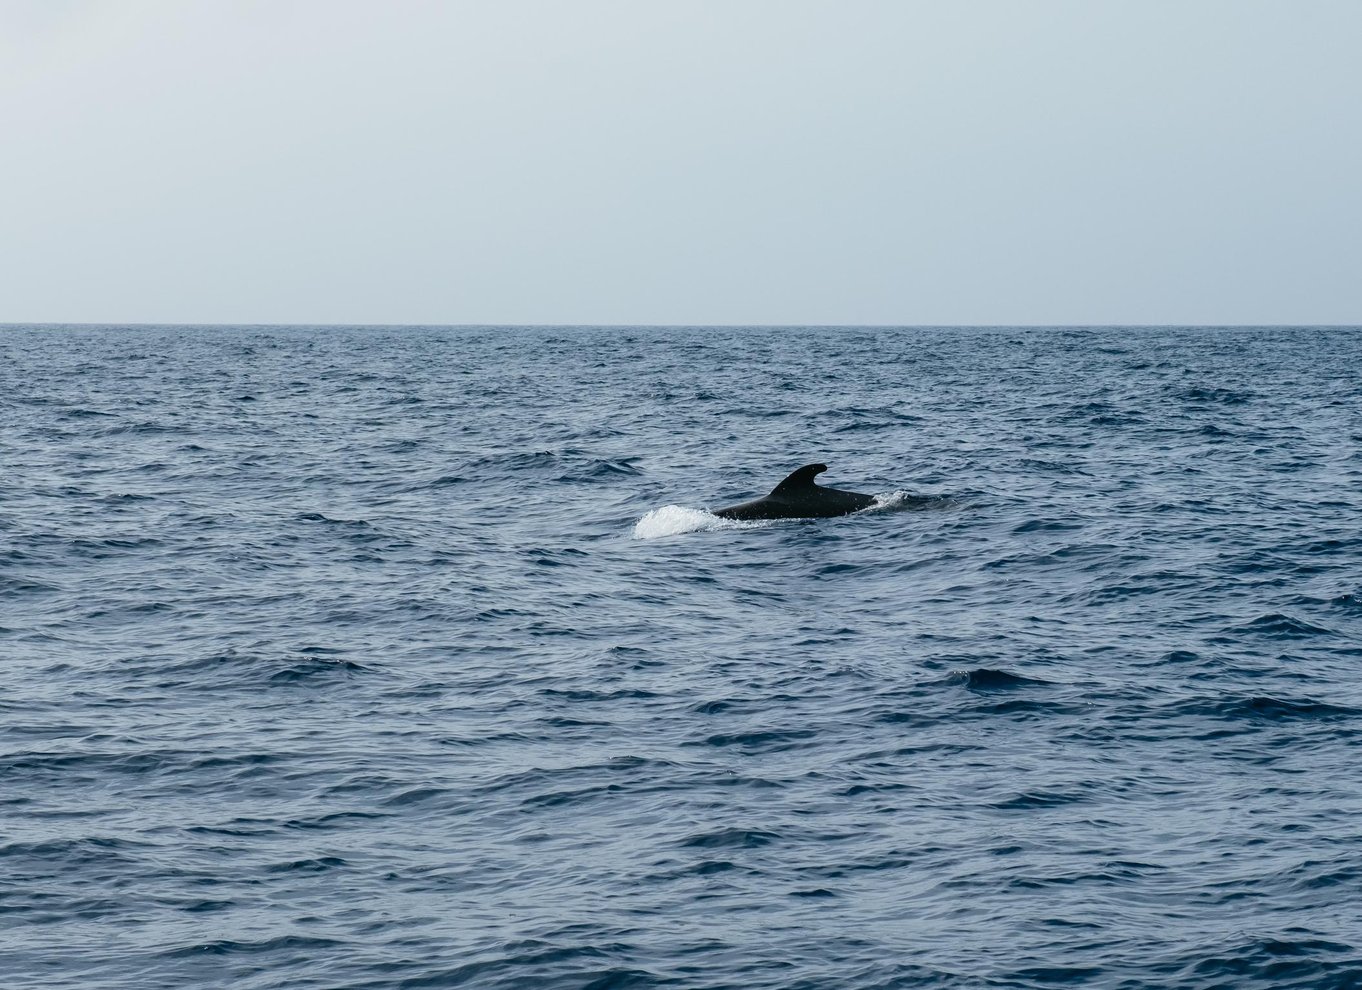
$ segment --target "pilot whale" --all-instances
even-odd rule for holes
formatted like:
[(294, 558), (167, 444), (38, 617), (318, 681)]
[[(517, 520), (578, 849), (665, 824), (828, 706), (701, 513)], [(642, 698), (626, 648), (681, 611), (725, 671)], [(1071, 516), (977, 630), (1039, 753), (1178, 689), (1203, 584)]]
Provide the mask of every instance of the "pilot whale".
[(809, 464), (796, 470), (782, 481), (766, 496), (741, 504), (715, 510), (712, 514), (722, 518), (740, 520), (757, 520), (787, 518), (814, 518), (846, 515), (874, 504), (875, 498), (869, 495), (819, 486), (814, 481), (815, 476), (827, 470), (826, 464)]

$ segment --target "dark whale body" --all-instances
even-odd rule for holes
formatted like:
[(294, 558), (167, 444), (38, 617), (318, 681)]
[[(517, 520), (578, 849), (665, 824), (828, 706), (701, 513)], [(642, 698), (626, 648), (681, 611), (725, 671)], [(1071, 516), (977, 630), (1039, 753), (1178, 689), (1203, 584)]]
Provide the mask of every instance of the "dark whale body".
[(781, 482), (766, 496), (749, 502), (716, 510), (712, 514), (727, 519), (748, 520), (831, 517), (845, 515), (872, 505), (876, 499), (868, 495), (819, 486), (814, 483), (814, 476), (827, 470), (825, 464), (810, 464), (796, 470)]

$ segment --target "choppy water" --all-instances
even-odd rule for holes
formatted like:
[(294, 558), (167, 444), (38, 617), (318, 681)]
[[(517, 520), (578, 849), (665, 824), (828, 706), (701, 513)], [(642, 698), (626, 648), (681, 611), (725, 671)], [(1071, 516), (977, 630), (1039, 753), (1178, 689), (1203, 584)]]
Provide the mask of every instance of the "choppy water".
[[(673, 329), (7, 328), (0, 330), (0, 967), (12, 987), (402, 988), (1353, 987), (1362, 979), (1362, 333), (1332, 329)], [(826, 484), (896, 497), (890, 508), (829, 520), (734, 526), (693, 511), (761, 495), (795, 466), (827, 462)]]

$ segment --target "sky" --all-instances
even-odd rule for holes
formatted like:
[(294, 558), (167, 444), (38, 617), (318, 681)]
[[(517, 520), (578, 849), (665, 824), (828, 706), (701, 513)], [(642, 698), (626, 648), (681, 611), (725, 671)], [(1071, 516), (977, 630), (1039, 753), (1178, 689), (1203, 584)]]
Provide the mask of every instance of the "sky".
[(164, 0), (0, 0), (0, 322), (564, 324), (1354, 324), (1362, 321), (1362, 7), (1356, 0)]

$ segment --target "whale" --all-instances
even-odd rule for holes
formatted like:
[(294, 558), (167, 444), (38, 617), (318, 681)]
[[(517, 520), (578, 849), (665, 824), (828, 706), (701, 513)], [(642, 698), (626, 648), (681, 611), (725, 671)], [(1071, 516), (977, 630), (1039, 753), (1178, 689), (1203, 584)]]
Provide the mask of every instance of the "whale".
[(739, 520), (758, 520), (792, 518), (817, 518), (841, 516), (866, 508), (876, 502), (873, 496), (816, 485), (814, 478), (828, 469), (825, 464), (817, 463), (803, 466), (790, 474), (766, 495), (758, 499), (712, 511), (713, 515), (726, 519)]

